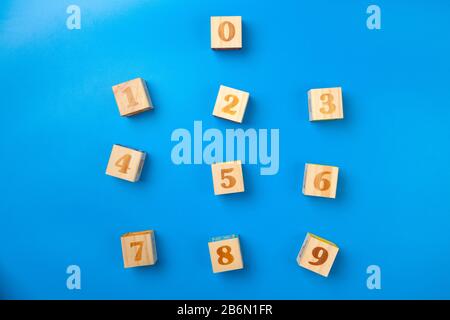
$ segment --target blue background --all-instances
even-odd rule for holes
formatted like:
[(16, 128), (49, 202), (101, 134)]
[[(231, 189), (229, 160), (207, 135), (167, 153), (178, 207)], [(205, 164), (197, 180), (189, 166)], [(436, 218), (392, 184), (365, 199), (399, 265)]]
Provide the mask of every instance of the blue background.
[[(366, 26), (368, 1), (241, 1), (134, 1), (78, 0), (82, 15), (82, 29), (69, 31), (66, 27), (68, 1), (2, 1), (0, 5), (0, 83), (1, 87), (0, 144), (0, 244), (0, 297), (7, 299), (75, 299), (112, 298), (165, 299), (230, 298), (239, 299), (450, 298), (450, 168), (450, 94), (449, 85), (450, 63), (450, 1), (375, 1), (382, 9), (382, 30), (370, 31)], [(276, 176), (260, 176), (258, 165), (244, 165), (246, 193), (220, 197), (214, 196), (209, 165), (174, 165), (171, 161), (171, 132), (178, 127), (192, 130), (194, 120), (203, 120), (203, 128), (280, 128), (280, 170)], [(341, 248), (329, 278), (324, 278), (297, 266), (295, 259), (307, 231), (335, 242)], [(155, 229), (159, 260), (156, 266), (124, 270), (119, 237), (125, 232)], [(147, 80), (155, 110), (129, 118), (120, 118), (110, 86), (139, 76)], [(105, 175), (106, 165), (114, 142), (148, 151), (141, 182), (133, 184)], [(345, 120), (314, 123), (308, 122), (307, 90), (313, 87), (343, 86)], [(239, 233), (246, 269), (222, 274), (212, 274), (207, 244), (209, 237)], [(332, 164), (341, 167), (336, 200), (302, 196), (301, 187), (305, 162)], [(239, 51), (211, 51), (209, 17), (215, 15), (241, 15), (243, 19), (243, 49)], [(243, 125), (215, 118), (211, 114), (220, 83), (244, 90), (252, 94)], [(81, 266), (81, 291), (66, 289), (66, 267), (72, 264)], [(366, 268), (373, 263), (382, 268), (382, 290), (368, 290)]]

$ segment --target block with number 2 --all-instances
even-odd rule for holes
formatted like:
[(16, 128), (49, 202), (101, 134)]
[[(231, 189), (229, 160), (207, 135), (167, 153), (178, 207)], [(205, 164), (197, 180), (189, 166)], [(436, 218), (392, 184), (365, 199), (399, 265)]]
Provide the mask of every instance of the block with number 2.
[(119, 110), (120, 116), (129, 116), (137, 114), (148, 110), (153, 108), (152, 102), (150, 97), (146, 83), (142, 78), (138, 78), (116, 85), (112, 87), (113, 91)]
[(142, 151), (129, 148), (119, 145), (113, 145), (111, 153), (107, 167), (106, 174), (112, 176), (132, 182), (135, 182), (139, 180), (144, 162), (146, 155), (146, 153)]
[(214, 116), (218, 117), (239, 123), (242, 123), (245, 112), (249, 98), (249, 93), (247, 92), (235, 89), (221, 85), (219, 91), (214, 108), (213, 113)]
[(153, 229), (148, 231), (136, 232), (128, 233), (124, 234), (121, 238), (122, 251), (124, 264), (125, 268), (154, 265), (157, 260), (157, 254), (154, 233)]
[(344, 118), (343, 108), (342, 93), (342, 89), (339, 87), (334, 88), (312, 89), (308, 91), (308, 97), (309, 119), (311, 121), (342, 119)]
[(217, 195), (244, 192), (245, 190), (242, 169), (242, 164), (240, 160), (239, 161), (235, 161), (212, 164), (212, 174), (213, 180), (214, 194)]
[(329, 241), (309, 233), (308, 233), (305, 239), (301, 249), (297, 257), (297, 263), (302, 267), (319, 274), (327, 278), (332, 267), (338, 252), (339, 248), (333, 243), (329, 242)]
[(303, 191), (302, 189), (304, 195), (331, 198), (335, 198), (337, 186), (339, 167), (314, 164), (305, 164), (304, 178), (303, 183)]
[(240, 246), (239, 237), (236, 235), (227, 236), (212, 238), (208, 244), (212, 266), (213, 272), (216, 273), (235, 270), (243, 269), (243, 263)]

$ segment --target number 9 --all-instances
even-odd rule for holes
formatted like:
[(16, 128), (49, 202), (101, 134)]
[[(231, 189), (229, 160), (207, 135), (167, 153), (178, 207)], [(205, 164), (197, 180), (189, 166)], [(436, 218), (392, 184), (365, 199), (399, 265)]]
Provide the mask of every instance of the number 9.
[(312, 256), (318, 260), (314, 262), (311, 261), (307, 263), (317, 266), (324, 264), (327, 261), (328, 257), (328, 251), (322, 247), (315, 247), (312, 251)]

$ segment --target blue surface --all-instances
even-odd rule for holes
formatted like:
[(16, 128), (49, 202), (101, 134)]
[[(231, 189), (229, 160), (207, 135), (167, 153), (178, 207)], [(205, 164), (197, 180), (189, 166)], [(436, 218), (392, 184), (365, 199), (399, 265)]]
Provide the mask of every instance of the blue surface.
[[(343, 298), (450, 298), (450, 168), (450, 85), (449, 1), (375, 1), (382, 9), (382, 30), (370, 31), (366, 27), (368, 1), (199, 1), (135, 1), (77, 0), (82, 12), (82, 30), (67, 30), (66, 25), (68, 1), (0, 1), (1, 169), (0, 234), (0, 297), (5, 299), (180, 298), (322, 299)], [(174, 165), (171, 160), (171, 133), (177, 128), (193, 129), (194, 120), (201, 120), (205, 128), (280, 128), (280, 168), (277, 175), (261, 177), (258, 165), (244, 165), (246, 193), (220, 197), (214, 196), (209, 165)], [(297, 266), (295, 258), (308, 231), (335, 242), (341, 248), (329, 278), (324, 278)], [(153, 267), (124, 270), (119, 237), (126, 232), (155, 229), (159, 262)], [(120, 118), (110, 86), (139, 76), (146, 79), (156, 109), (131, 118)], [(141, 182), (134, 184), (105, 175), (106, 165), (114, 142), (148, 151)], [(340, 121), (309, 123), (307, 105), (308, 88), (343, 86), (345, 119)], [(338, 192), (335, 200), (302, 196), (301, 189), (305, 161), (340, 166)], [(245, 270), (212, 274), (207, 244), (211, 237), (235, 233), (240, 235)], [(244, 25), (243, 50), (219, 52), (210, 49), (209, 18), (213, 15), (242, 15)], [(220, 83), (248, 91), (251, 97), (243, 125), (215, 118), (211, 114)], [(368, 290), (366, 268), (373, 263), (382, 269), (382, 290)], [(81, 290), (66, 289), (66, 267), (72, 264), (81, 266)]]

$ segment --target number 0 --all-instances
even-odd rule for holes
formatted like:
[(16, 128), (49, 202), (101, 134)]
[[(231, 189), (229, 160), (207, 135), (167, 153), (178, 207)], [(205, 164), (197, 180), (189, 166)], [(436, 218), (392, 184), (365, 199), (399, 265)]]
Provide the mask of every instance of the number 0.
[[(223, 21), (219, 26), (219, 28), (218, 33), (219, 31), (219, 37), (224, 41), (230, 41), (234, 38), (235, 34), (235, 29), (234, 25), (231, 22), (227, 21)], [(225, 36), (225, 29), (226, 25), (228, 28), (228, 34), (229, 35)]]

